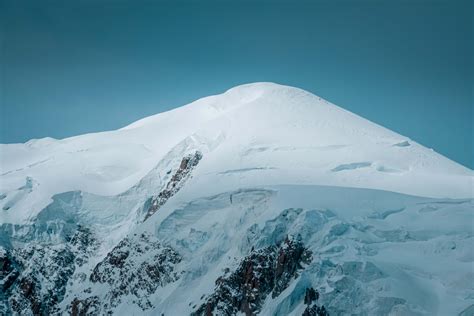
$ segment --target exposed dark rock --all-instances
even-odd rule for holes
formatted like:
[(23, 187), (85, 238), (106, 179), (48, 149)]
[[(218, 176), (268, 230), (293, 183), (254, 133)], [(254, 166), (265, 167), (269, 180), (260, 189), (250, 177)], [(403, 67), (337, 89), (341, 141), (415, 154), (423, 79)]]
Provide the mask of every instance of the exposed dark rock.
[(228, 276), (222, 276), (216, 280), (216, 287), (213, 293), (207, 298), (206, 303), (202, 304), (192, 315), (211, 315), (215, 312), (220, 315), (235, 315), (241, 312), (247, 315), (257, 315), (266, 297), (272, 292), (272, 297), (278, 296), (283, 290), (287, 288), (292, 279), (298, 277), (298, 271), (303, 268), (302, 264), (309, 264), (312, 258), (310, 251), (305, 248), (303, 244), (299, 239), (291, 238), (286, 238), (279, 246), (271, 246), (258, 250), (254, 250), (247, 256), (242, 261), (236, 270)]
[(184, 183), (189, 177), (192, 171), (197, 165), (202, 158), (202, 153), (199, 151), (197, 151), (193, 154), (188, 155), (183, 158), (177, 171), (173, 175), (169, 181), (166, 186), (157, 196), (152, 198), (150, 205), (146, 213), (144, 220), (145, 221), (151, 216), (155, 213), (174, 195), (180, 190)]
[(278, 252), (275, 274), (275, 287), (272, 293), (273, 298), (277, 297), (288, 285), (290, 283), (291, 279), (298, 275), (297, 271), (303, 269), (302, 263), (309, 264), (312, 259), (310, 251), (305, 248), (301, 241), (295, 241), (287, 238), (283, 243)]
[(16, 258), (19, 262), (21, 267), (21, 271), (17, 279), (11, 285), (9, 289), (10, 294), (8, 301), (12, 311), (21, 314), (30, 311), (35, 315), (39, 315), (52, 314), (57, 312), (57, 304), (63, 299), (66, 289), (67, 282), (74, 272), (75, 268), (74, 263), (74, 255), (66, 245), (52, 246), (45, 246), (35, 245), (20, 250), (16, 252)]
[(0, 315), (7, 315), (10, 311), (10, 307), (8, 301), (8, 299), (11, 294), (11, 290), (13, 285), (19, 277), (20, 273), (18, 270), (18, 263), (16, 263), (10, 251), (0, 247), (0, 285), (1, 283), (0, 292)]
[(179, 276), (175, 269), (175, 265), (181, 261), (181, 256), (170, 247), (162, 245), (155, 237), (147, 234), (143, 234), (137, 237), (128, 237), (122, 240), (94, 269), (90, 277), (90, 281), (94, 283), (105, 283), (109, 285), (109, 290), (105, 296), (110, 303), (111, 307), (117, 306), (121, 301), (124, 296), (133, 295), (137, 298), (135, 301), (144, 310), (153, 307), (148, 299), (149, 295), (154, 293), (157, 288), (177, 280)]
[(2, 251), (0, 251), (0, 279), (2, 282), (2, 288), (3, 292), (5, 294), (18, 277), (19, 273), (16, 267), (17, 264), (14, 261), (14, 259), (9, 251), (5, 250), (2, 247)]
[(311, 287), (307, 288), (305, 292), (304, 303), (307, 306), (302, 315), (303, 316), (327, 316), (329, 315), (326, 310), (324, 306), (320, 306), (316, 305), (316, 302), (319, 298), (319, 292)]
[(71, 246), (76, 246), (77, 250), (83, 253), (87, 253), (89, 254), (98, 247), (98, 242), (90, 229), (81, 225), (78, 225), (77, 231), (68, 241)]
[(9, 250), (0, 250), (0, 277), (2, 281), (2, 295), (0, 295), (0, 312), (6, 314), (23, 314), (44, 315), (59, 314), (58, 305), (64, 298), (67, 284), (76, 270), (76, 264), (85, 262), (91, 251), (91, 246), (96, 244), (91, 232), (78, 226), (76, 233), (63, 244), (30, 244), (25, 247)]
[(302, 315), (303, 316), (329, 316), (329, 315), (324, 306), (318, 307), (320, 306), (314, 305), (310, 306), (308, 306), (304, 311)]
[(97, 296), (93, 296), (87, 298), (83, 300), (76, 298), (72, 301), (71, 306), (70, 313), (71, 311), (71, 316), (82, 316), (95, 315), (99, 315), (100, 309), (100, 304), (99, 299)]
[(315, 301), (319, 299), (319, 292), (311, 287), (306, 289), (304, 300), (304, 304), (309, 305), (311, 305), (313, 301)]

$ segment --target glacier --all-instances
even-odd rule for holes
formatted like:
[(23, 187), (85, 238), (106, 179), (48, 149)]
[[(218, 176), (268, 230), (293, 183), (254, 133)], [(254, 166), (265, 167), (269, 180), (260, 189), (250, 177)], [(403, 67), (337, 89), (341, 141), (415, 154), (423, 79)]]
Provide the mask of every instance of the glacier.
[(119, 130), (89, 134), (59, 140), (48, 138), (29, 141), (23, 144), (0, 144), (0, 169), (0, 314), (147, 315), (203, 315), (207, 314), (316, 315), (337, 315), (474, 315), (474, 172), (407, 138), (364, 119), (301, 89), (270, 83), (253, 83), (233, 88), (222, 94), (201, 99), (177, 109), (140, 120)]

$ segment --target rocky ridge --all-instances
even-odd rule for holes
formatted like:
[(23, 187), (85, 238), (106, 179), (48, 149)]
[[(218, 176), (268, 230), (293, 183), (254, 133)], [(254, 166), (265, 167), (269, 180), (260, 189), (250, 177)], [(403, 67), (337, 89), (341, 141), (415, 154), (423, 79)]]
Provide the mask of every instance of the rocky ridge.
[(248, 316), (258, 314), (263, 302), (270, 293), (272, 298), (277, 297), (282, 291), (286, 289), (292, 280), (298, 277), (298, 273), (308, 264), (312, 261), (311, 253), (303, 244), (300, 240), (289, 236), (279, 245), (272, 245), (265, 248), (256, 250), (252, 249), (251, 253), (243, 259), (235, 271), (226, 275), (219, 277), (216, 281), (216, 287), (213, 293), (206, 298), (206, 302), (195, 311), (192, 315), (236, 315), (241, 312)]

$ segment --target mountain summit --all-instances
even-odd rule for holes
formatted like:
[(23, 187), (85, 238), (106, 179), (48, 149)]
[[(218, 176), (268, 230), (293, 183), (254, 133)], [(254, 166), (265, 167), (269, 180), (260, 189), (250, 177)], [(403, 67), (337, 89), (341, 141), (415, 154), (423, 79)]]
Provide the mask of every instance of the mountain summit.
[[(9, 194), (9, 198), (2, 200), (3, 206), (12, 210), (5, 215), (7, 222), (20, 223), (34, 216), (49, 203), (54, 194), (67, 191), (79, 190), (101, 195), (116, 195), (129, 189), (149, 172), (167, 155), (178, 148), (200, 148), (206, 156), (196, 177), (203, 182), (234, 186), (237, 182), (241, 186), (252, 185), (301, 184), (370, 188), (428, 197), (466, 198), (474, 196), (472, 188), (473, 175), (472, 171), (404, 137), (349, 112), (303, 90), (271, 83), (254, 83), (235, 87), (222, 94), (201, 99), (180, 108), (143, 119), (119, 130), (85, 135), (59, 140), (48, 138), (30, 141), (24, 144), (1, 145), (1, 190), (3, 194), (24, 186), (29, 178), (33, 187), (29, 194)], [(208, 190), (216, 190), (219, 186), (209, 185)]]
[(139, 314), (192, 315), (290, 315), (469, 315), (474, 309), (474, 292), (471, 284), (474, 253), (472, 249), (473, 171), (464, 167), (409, 139), (362, 118), (301, 89), (270, 83), (255, 83), (235, 87), (222, 94), (201, 99), (185, 106), (140, 120), (116, 131), (88, 134), (60, 140), (49, 138), (31, 140), (24, 144), (1, 145), (0, 218), (0, 277), (4, 291), (0, 295), (0, 313), (96, 315), (111, 313), (122, 315)]

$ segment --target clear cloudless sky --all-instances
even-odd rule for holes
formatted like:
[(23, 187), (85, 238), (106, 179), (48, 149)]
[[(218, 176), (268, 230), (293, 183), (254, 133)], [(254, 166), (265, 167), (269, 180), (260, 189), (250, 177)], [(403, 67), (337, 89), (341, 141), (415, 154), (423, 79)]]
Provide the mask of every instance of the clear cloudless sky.
[(417, 141), (470, 168), (474, 169), (473, 134), (473, 50), (474, 8), (473, 1), (451, 0), (415, 0), (255, 1), (150, 1), (124, 0), (32, 1), (0, 0), (0, 143), (13, 143), (47, 136), (62, 138), (84, 133), (120, 128), (138, 119), (183, 105), (201, 97), (222, 92), (239, 84), (260, 81), (270, 81), (303, 88), (353, 112)]

